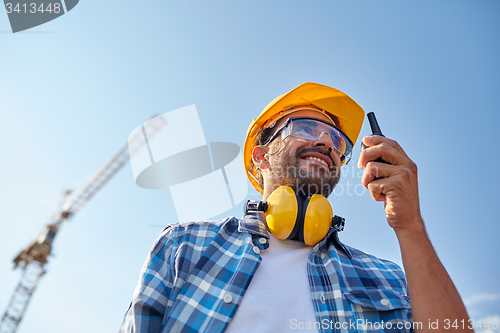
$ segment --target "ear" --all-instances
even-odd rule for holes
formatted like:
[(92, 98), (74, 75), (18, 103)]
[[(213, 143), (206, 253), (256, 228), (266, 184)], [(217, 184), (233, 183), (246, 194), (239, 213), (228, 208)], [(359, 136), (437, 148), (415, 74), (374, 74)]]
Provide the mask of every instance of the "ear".
[(261, 169), (268, 169), (269, 167), (269, 162), (266, 157), (267, 151), (267, 147), (263, 146), (255, 146), (252, 152), (252, 159), (255, 166)]

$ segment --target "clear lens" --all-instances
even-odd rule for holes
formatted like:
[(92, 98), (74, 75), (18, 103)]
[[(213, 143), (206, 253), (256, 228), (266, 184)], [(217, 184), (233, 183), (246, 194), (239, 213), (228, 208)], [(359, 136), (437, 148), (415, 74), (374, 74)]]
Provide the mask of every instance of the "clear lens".
[(282, 132), (282, 139), (284, 140), (287, 136), (291, 136), (308, 140), (315, 141), (321, 138), (323, 134), (328, 134), (333, 142), (333, 146), (340, 155), (342, 161), (348, 162), (350, 160), (352, 151), (352, 145), (349, 139), (339, 130), (335, 127), (317, 120), (309, 119), (293, 119), (287, 127)]

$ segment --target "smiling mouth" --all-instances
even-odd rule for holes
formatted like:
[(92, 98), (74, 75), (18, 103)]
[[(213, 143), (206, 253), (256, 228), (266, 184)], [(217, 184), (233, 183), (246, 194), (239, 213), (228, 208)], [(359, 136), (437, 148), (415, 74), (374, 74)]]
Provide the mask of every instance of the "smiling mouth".
[(330, 170), (331, 167), (329, 163), (324, 159), (314, 156), (308, 156), (301, 158), (305, 160), (310, 160), (315, 161), (322, 165), (322, 166), (328, 170)]

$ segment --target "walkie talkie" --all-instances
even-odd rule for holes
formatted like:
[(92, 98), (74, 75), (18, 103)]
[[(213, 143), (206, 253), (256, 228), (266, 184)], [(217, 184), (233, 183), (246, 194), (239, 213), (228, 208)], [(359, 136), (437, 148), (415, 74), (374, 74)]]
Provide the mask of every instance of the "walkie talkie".
[(379, 126), (376, 118), (374, 112), (369, 112), (367, 115), (367, 117), (369, 121), (372, 132), (373, 135), (377, 135), (384, 136), (381, 131), (380, 126)]
[[(372, 131), (372, 135), (379, 135), (385, 137), (382, 133), (379, 125), (375, 116), (374, 112), (369, 112), (367, 115), (370, 125)], [(379, 158), (374, 161), (376, 162), (380, 162), (390, 164)], [(361, 144), (362, 150), (363, 150), (367, 148), (369, 146), (367, 146), (363, 143)]]

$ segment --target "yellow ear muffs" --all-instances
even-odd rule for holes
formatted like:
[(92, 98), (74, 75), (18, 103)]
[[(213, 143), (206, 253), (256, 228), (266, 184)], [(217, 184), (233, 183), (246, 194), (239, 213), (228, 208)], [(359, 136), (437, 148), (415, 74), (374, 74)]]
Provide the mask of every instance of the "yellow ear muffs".
[(274, 190), (267, 199), (267, 209), (265, 213), (267, 225), (272, 234), (277, 238), (283, 240), (288, 238), (292, 232), (296, 223), (298, 208), (298, 202), (295, 193), (291, 187), (285, 186), (281, 186)]
[(282, 240), (289, 239), (300, 240), (309, 246), (313, 246), (320, 242), (327, 234), (332, 225), (333, 211), (329, 202), (323, 195), (316, 194), (311, 197), (306, 198), (303, 203), (301, 198), (288, 186), (281, 186), (271, 193), (267, 200), (267, 208), (265, 212), (267, 225), (272, 234), (277, 238)]
[(304, 241), (306, 245), (313, 246), (320, 242), (327, 234), (332, 224), (333, 212), (332, 208), (325, 196), (318, 194), (314, 194), (310, 199), (305, 211), (304, 220), (304, 229), (303, 231)]

